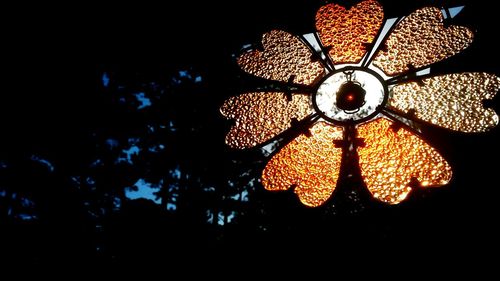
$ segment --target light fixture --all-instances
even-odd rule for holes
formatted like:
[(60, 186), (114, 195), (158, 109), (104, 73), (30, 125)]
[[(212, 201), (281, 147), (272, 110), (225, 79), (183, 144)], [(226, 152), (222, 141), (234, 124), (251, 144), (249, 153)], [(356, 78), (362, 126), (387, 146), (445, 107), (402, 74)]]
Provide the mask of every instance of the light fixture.
[(468, 47), (473, 39), (473, 32), (466, 27), (443, 25), (444, 17), (440, 9), (433, 7), (422, 8), (401, 19), (384, 19), (383, 7), (376, 0), (366, 0), (348, 9), (333, 3), (321, 7), (316, 14), (315, 40), (293, 35), (281, 30), (273, 30), (263, 35), (261, 48), (251, 49), (240, 55), (237, 61), (243, 71), (258, 77), (279, 82), (284, 86), (279, 90), (248, 92), (229, 99), (222, 105), (221, 112), (227, 118), (236, 121), (225, 138), (230, 147), (241, 149), (265, 145), (287, 131), (307, 128), (271, 157), (262, 173), (262, 185), (269, 190), (286, 190), (292, 188), (303, 204), (314, 207), (322, 204), (333, 194), (341, 170), (343, 153), (357, 153), (362, 178), (373, 197), (388, 204), (397, 204), (405, 199), (413, 187), (432, 187), (446, 185), (452, 177), (451, 167), (437, 151), (422, 140), (419, 132), (410, 126), (412, 122), (432, 124), (443, 128), (467, 133), (487, 131), (498, 124), (498, 117), (493, 109), (484, 107), (482, 102), (493, 98), (500, 86), (500, 79), (494, 75), (485, 73), (458, 73), (435, 76), (419, 74), (432, 64), (453, 56)]

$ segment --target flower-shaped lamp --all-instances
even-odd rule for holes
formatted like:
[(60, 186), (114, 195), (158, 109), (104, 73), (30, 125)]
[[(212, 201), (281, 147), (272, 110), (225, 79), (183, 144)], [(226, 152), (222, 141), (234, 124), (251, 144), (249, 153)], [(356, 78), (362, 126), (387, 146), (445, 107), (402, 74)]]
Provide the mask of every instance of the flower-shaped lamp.
[(421, 8), (398, 21), (385, 19), (382, 6), (376, 0), (366, 0), (348, 9), (333, 3), (321, 7), (316, 14), (315, 41), (279, 30), (273, 30), (263, 35), (261, 48), (248, 50), (239, 56), (237, 61), (242, 70), (252, 75), (284, 85), (281, 90), (247, 92), (227, 100), (221, 107), (222, 114), (235, 122), (226, 137), (226, 142), (231, 148), (242, 149), (264, 145), (293, 130), (303, 130), (295, 138), (284, 145), (271, 157), (262, 173), (262, 185), (269, 190), (278, 191), (292, 188), (303, 204), (313, 207), (322, 205), (332, 194), (336, 187), (345, 153), (356, 154), (364, 183), (373, 197), (385, 203), (394, 204), (402, 202), (414, 187), (433, 187), (445, 185), (451, 180), (452, 169), (442, 156), (422, 139), (420, 133), (407, 124), (429, 123), (446, 129), (468, 133), (485, 132), (498, 124), (498, 117), (493, 109), (484, 107), (483, 101), (492, 99), (500, 87), (500, 78), (488, 73), (458, 73), (435, 76), (420, 75), (420, 71), (467, 48), (473, 42), (473, 32), (465, 27), (444, 24), (444, 15), (440, 9), (432, 7)]

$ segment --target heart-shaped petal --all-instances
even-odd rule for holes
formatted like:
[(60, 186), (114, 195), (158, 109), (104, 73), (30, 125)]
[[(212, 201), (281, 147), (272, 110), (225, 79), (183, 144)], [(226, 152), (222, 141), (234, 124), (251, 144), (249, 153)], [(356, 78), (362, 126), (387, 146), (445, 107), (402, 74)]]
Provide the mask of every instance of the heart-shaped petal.
[(256, 92), (254, 93), (247, 93), (226, 100), (221, 107), (221, 112), (226, 118), (235, 120), (235, 124), (226, 136), (226, 143), (231, 147), (240, 149), (252, 147), (263, 143), (271, 139), (290, 127), (293, 119), (301, 120), (313, 112), (309, 95), (303, 94), (292, 94), (291, 102), (283, 92)]
[(394, 75), (402, 73), (409, 70), (411, 65), (415, 68), (420, 68), (442, 60), (452, 56), (467, 48), (473, 41), (473, 33), (469, 28), (458, 26), (450, 26), (446, 29), (443, 24), (443, 17), (441, 12), (438, 8), (432, 7), (427, 7), (417, 10), (402, 20), (388, 38), (386, 42), (387, 51), (379, 51), (374, 59), (373, 64), (381, 69), (388, 75)]
[(404, 200), (411, 190), (411, 184), (416, 178), (421, 186), (440, 186), (446, 184), (451, 180), (452, 172), (448, 164), (438, 152), (413, 133), (403, 128), (396, 130), (392, 128), (393, 122), (384, 118), (380, 118), (371, 122), (360, 125), (358, 129), (358, 137), (364, 140), (365, 145), (357, 148), (361, 172), (368, 189), (376, 199), (392, 204), (397, 204)]
[(372, 42), (381, 26), (384, 16), (382, 7), (377, 1), (371, 0), (367, 0), (359, 3), (348, 10), (339, 5), (331, 3), (321, 7), (316, 14), (316, 29), (323, 45), (329, 50), (328, 53), (334, 63), (355, 63), (359, 62), (367, 50), (367, 46)]
[(262, 174), (262, 183), (266, 189), (275, 191), (282, 190), (286, 190), (295, 185), (294, 191), (297, 195), (302, 203), (308, 206), (315, 207), (319, 206), (325, 202), (331, 195), (336, 186), (341, 164), (342, 149), (335, 146), (334, 141), (343, 139), (343, 128), (330, 125), (324, 122), (317, 122), (310, 130), (310, 136), (301, 135), (282, 148), (268, 163)]
[(483, 108), (483, 100), (490, 100), (495, 96), (500, 87), (500, 78), (492, 74), (482, 73), (461, 73), (459, 74), (451, 74), (422, 79), (421, 84), (414, 82), (408, 83), (395, 86), (391, 91), (388, 107), (399, 112), (407, 113), (413, 110), (414, 117), (426, 122), (449, 129), (469, 133), (486, 131), (497, 125), (499, 120), (498, 116), (492, 108)]
[(240, 67), (245, 71), (251, 74), (262, 78), (279, 81), (288, 82), (292, 76), (292, 82), (299, 84), (310, 85), (315, 81), (321, 77), (324, 72), (323, 66), (318, 62), (311, 61), (312, 55), (311, 50), (302, 42), (296, 37), (284, 31), (278, 30), (273, 30), (264, 34), (262, 41), (263, 51), (258, 50), (254, 50), (242, 54), (237, 61)]

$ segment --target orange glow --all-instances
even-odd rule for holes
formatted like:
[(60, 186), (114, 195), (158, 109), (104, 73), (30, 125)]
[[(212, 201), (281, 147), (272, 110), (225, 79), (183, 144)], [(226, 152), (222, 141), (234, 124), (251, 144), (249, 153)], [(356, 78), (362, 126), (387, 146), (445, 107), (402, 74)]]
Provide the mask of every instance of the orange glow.
[(497, 125), (499, 120), (498, 116), (492, 108), (483, 108), (483, 100), (492, 100), (500, 88), (500, 78), (492, 74), (482, 73), (461, 73), (459, 74), (451, 74), (433, 77), (422, 80), (422, 86), (415, 82), (395, 86), (392, 91), (392, 97), (389, 102), (389, 108), (406, 113), (413, 109), (415, 118), (446, 128), (467, 133), (487, 131)]
[(317, 122), (310, 130), (311, 136), (301, 135), (282, 148), (278, 153), (271, 158), (264, 170), (262, 174), (262, 183), (267, 190), (275, 191), (288, 189), (292, 186), (295, 186), (294, 192), (296, 193), (302, 203), (308, 206), (315, 207), (319, 206), (325, 202), (331, 195), (336, 186), (340, 168), (342, 152), (341, 148), (335, 147), (334, 140), (341, 140), (343, 136), (343, 129), (323, 122)]
[(245, 71), (256, 76), (267, 79), (288, 82), (290, 77), (294, 76), (293, 83), (309, 85), (318, 79), (324, 72), (322, 65), (318, 62), (311, 62), (312, 53), (307, 46), (296, 37), (284, 31), (277, 30), (273, 30), (264, 34), (262, 41), (263, 51), (255, 50), (242, 54), (237, 61), (240, 67)]
[(364, 139), (365, 147), (357, 147), (361, 172), (367, 187), (375, 198), (390, 204), (398, 204), (406, 198), (411, 189), (409, 185), (413, 178), (417, 179), (421, 186), (440, 186), (446, 184), (450, 181), (452, 174), (451, 168), (438, 152), (422, 140), (416, 135), (401, 127), (396, 133), (391, 127), (393, 122), (384, 118), (379, 119), (360, 125), (358, 129), (358, 137)]
[(377, 1), (371, 0), (367, 0), (361, 2), (348, 10), (339, 5), (331, 3), (321, 7), (316, 14), (316, 28), (321, 41), (325, 47), (331, 48), (328, 54), (334, 63), (355, 63), (359, 62), (367, 50), (367, 45), (373, 41), (383, 21), (383, 8)]
[[(410, 83), (411, 74), (459, 53), (472, 43), (474, 35), (469, 28), (445, 24), (440, 8), (428, 7), (419, 9), (407, 16), (395, 19), (396, 24), (381, 37), (380, 47), (373, 51), (373, 59), (364, 56), (372, 46), (384, 22), (384, 8), (375, 0), (360, 0), (348, 9), (332, 2), (320, 7), (315, 16), (314, 47), (307, 44), (311, 34), (296, 36), (280, 30), (273, 30), (262, 35), (262, 45), (246, 51), (238, 57), (237, 62), (241, 69), (251, 75), (270, 80), (267, 87), (251, 83), (258, 92), (247, 93), (228, 99), (219, 109), (223, 115), (235, 122), (226, 136), (226, 142), (231, 148), (243, 149), (265, 144), (274, 139), (279, 140), (271, 144), (279, 148), (269, 160), (261, 175), (261, 182), (266, 190), (294, 192), (303, 205), (317, 207), (328, 201), (337, 186), (342, 160), (349, 161), (342, 169), (347, 179), (353, 175), (352, 166), (359, 155), (359, 171), (367, 188), (374, 198), (388, 204), (400, 204), (414, 188), (430, 188), (444, 185), (450, 182), (452, 175), (451, 167), (437, 151), (420, 138), (418, 133), (395, 119), (413, 120), (416, 124), (425, 122), (460, 132), (484, 132), (499, 124), (499, 117), (489, 105), (500, 88), (500, 77), (485, 73), (460, 73), (432, 77), (425, 75)], [(298, 131), (309, 129), (292, 140), (287, 139)], [(367, 68), (377, 67), (384, 79)], [(304, 119), (312, 122), (301, 122), (290, 131), (292, 124)], [(371, 65), (358, 65), (363, 58)], [(264, 92), (263, 89), (290, 92)], [(352, 130), (356, 130), (358, 140), (354, 138)], [(321, 51), (313, 51), (319, 47), (315, 43), (320, 43)], [(342, 148), (335, 146), (342, 140)], [(385, 76), (397, 76), (390, 79)]]
[(443, 25), (443, 17), (441, 12), (438, 8), (432, 7), (428, 7), (417, 10), (402, 20), (388, 38), (386, 42), (387, 51), (380, 51), (374, 59), (373, 64), (381, 69), (388, 75), (395, 75), (409, 70), (408, 64), (416, 68), (420, 68), (453, 56), (469, 46), (473, 40), (473, 33), (469, 28), (458, 26), (450, 26), (446, 29)]
[(225, 101), (220, 110), (226, 118), (235, 120), (235, 124), (228, 133), (226, 137), (226, 143), (231, 147), (240, 149), (252, 147), (265, 142), (276, 136), (285, 130), (291, 127), (291, 123), (293, 118), (300, 120), (311, 114), (313, 110), (310, 104), (309, 96), (305, 94), (292, 94), (292, 100), (289, 101), (284, 93), (280, 92), (258, 92), (254, 93), (246, 93), (236, 97), (233, 97)]

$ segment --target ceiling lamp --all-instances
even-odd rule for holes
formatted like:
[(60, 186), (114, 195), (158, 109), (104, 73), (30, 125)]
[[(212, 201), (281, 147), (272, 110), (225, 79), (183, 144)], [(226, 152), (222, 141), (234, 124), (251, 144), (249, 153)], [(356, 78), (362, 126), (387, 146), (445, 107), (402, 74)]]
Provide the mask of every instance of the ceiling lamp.
[(302, 203), (312, 207), (321, 206), (335, 191), (345, 153), (357, 155), (361, 175), (367, 188), (374, 198), (389, 204), (401, 203), (414, 187), (435, 187), (447, 184), (452, 176), (452, 169), (438, 151), (422, 140), (420, 132), (411, 126), (412, 122), (432, 124), (447, 129), (468, 133), (487, 131), (498, 124), (498, 117), (493, 109), (484, 107), (482, 102), (493, 98), (500, 86), (500, 79), (495, 75), (484, 73), (456, 73), (436, 76), (420, 74), (432, 64), (453, 56), (468, 47), (473, 42), (473, 32), (466, 27), (444, 25), (444, 15), (440, 9), (432, 7), (421, 8), (401, 19), (384, 19), (383, 7), (376, 0), (366, 0), (348, 9), (333, 3), (321, 7), (316, 14), (316, 32), (308, 39), (279, 30), (273, 30), (263, 35), (261, 47), (244, 51), (237, 61), (242, 70), (254, 76), (281, 83), (282, 90), (252, 91), (226, 100), (220, 109), (224, 116), (235, 121), (226, 138), (226, 142), (231, 148), (242, 149), (268, 144), (284, 133), (296, 130), (302, 132), (272, 155), (262, 173), (261, 183), (268, 190), (278, 191), (292, 188)]

